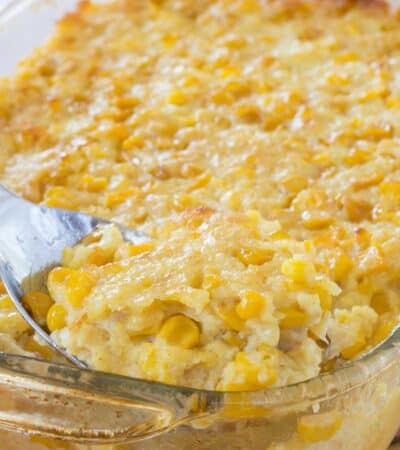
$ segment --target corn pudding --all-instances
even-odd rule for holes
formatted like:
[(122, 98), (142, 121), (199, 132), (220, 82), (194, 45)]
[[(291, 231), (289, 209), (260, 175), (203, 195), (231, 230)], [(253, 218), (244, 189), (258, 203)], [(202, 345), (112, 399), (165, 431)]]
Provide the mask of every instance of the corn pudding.
[[(117, 228), (108, 226), (64, 254), (63, 266), (51, 271), (48, 281), (49, 296), (35, 292), (24, 299), (36, 319), (46, 324), (56, 340), (94, 368), (169, 383), (218, 390), (251, 390), (296, 383), (358, 356), (384, 339), (399, 320), (400, 186), (399, 132), (400, 106), (400, 19), (379, 2), (223, 0), (118, 0), (107, 4), (83, 3), (60, 21), (50, 41), (20, 64), (14, 76), (0, 80), (0, 182), (31, 200), (49, 206), (79, 210), (143, 230), (153, 239), (136, 244), (125, 244)], [(0, 347), (9, 351), (35, 353), (51, 358), (51, 352), (36, 340), (4, 292), (0, 293)]]

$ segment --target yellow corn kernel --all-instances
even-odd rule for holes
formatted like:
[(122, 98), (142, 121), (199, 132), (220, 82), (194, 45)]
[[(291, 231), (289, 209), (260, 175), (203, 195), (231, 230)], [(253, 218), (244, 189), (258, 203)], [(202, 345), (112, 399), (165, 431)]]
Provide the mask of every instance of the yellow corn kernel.
[(221, 70), (220, 75), (222, 78), (226, 78), (238, 76), (240, 75), (240, 71), (238, 68), (238, 67), (231, 65), (227, 65)]
[(321, 151), (312, 156), (312, 161), (315, 163), (323, 167), (323, 168), (327, 168), (333, 165), (333, 162), (330, 153), (327, 151)]
[(126, 244), (120, 247), (116, 252), (114, 256), (115, 260), (119, 260), (136, 256), (154, 250), (155, 244), (153, 241), (147, 241), (142, 243), (134, 245), (135, 244)]
[(371, 339), (370, 344), (372, 346), (376, 346), (387, 338), (393, 330), (397, 323), (395, 320), (383, 320), (376, 329)]
[(311, 262), (295, 258), (290, 258), (292, 259), (288, 259), (282, 263), (281, 270), (284, 275), (294, 281), (300, 283), (306, 283), (309, 279), (315, 272), (314, 266)]
[(326, 75), (326, 80), (329, 84), (334, 85), (345, 85), (349, 83), (349, 77), (347, 76), (334, 73), (333, 73)]
[(365, 348), (367, 343), (365, 337), (360, 333), (358, 333), (356, 337), (355, 342), (351, 345), (341, 350), (341, 354), (342, 358), (348, 360), (353, 358), (358, 354)]
[(168, 33), (163, 36), (162, 41), (165, 47), (169, 48), (173, 46), (177, 41), (179, 37), (179, 36), (173, 33)]
[(140, 99), (137, 97), (118, 97), (115, 101), (115, 106), (122, 109), (131, 109), (135, 107), (140, 103)]
[(221, 285), (223, 280), (222, 279), (219, 275), (211, 273), (209, 273), (204, 276), (202, 284), (203, 289), (214, 289)]
[(98, 266), (102, 266), (112, 261), (112, 255), (107, 251), (100, 247), (94, 247), (91, 251), (87, 258), (87, 264), (90, 264)]
[(281, 182), (283, 186), (289, 193), (296, 194), (306, 188), (308, 184), (308, 180), (304, 177), (300, 175), (293, 175), (285, 178), (281, 180)]
[(338, 255), (333, 258), (330, 262), (330, 266), (332, 273), (334, 282), (342, 281), (348, 274), (353, 266), (353, 263), (350, 257), (344, 252), (340, 252)]
[(121, 142), (127, 138), (129, 134), (129, 130), (126, 125), (120, 124), (116, 124), (114, 125), (101, 131), (100, 134), (105, 137), (114, 141)]
[(230, 104), (234, 101), (234, 97), (231, 92), (230, 92), (223, 90), (222, 90), (215, 92), (211, 97), (211, 98), (214, 103), (222, 105), (223, 104)]
[(224, 343), (225, 342), (229, 344), (229, 345), (237, 347), (242, 348), (245, 343), (245, 340), (240, 338), (237, 332), (229, 330), (230, 331), (225, 332), (223, 336)]
[(399, 108), (400, 106), (400, 97), (394, 97), (392, 96), (388, 98), (386, 102), (386, 106), (390, 108)]
[(176, 90), (169, 95), (169, 97), (168, 101), (172, 104), (178, 106), (184, 105), (186, 103), (187, 99), (185, 95), (182, 91)]
[(355, 61), (359, 59), (358, 55), (352, 52), (345, 52), (347, 53), (342, 53), (336, 56), (335, 55), (334, 61), (339, 63), (346, 62), (351, 62)]
[(373, 295), (371, 299), (370, 306), (380, 315), (384, 314), (388, 312), (391, 312), (393, 308), (391, 306), (389, 297), (384, 293), (377, 293)]
[(28, 309), (31, 313), (33, 317), (36, 321), (40, 323), (46, 320), (46, 316), (49, 309), (53, 304), (52, 299), (47, 295), (41, 292), (33, 292), (26, 295), (22, 298), (24, 304)]
[[(262, 368), (250, 360), (245, 352), (238, 352), (235, 357), (234, 363), (235, 365), (236, 371), (239, 375), (239, 380), (233, 380), (227, 383), (223, 386), (224, 390), (233, 391), (254, 390), (263, 387), (268, 387), (276, 381), (277, 377), (276, 372), (273, 367), (268, 367), (268, 373), (266, 378), (265, 375), (265, 367)], [(264, 379), (260, 379), (261, 372), (264, 372)]]
[[(242, 96), (247, 94), (250, 92), (250, 88), (248, 84), (240, 81), (229, 81), (224, 87), (225, 92), (230, 92), (236, 96)], [(251, 104), (253, 105), (248, 105), (249, 107), (256, 108), (258, 109), (256, 104)]]
[(80, 181), (79, 186), (80, 188), (93, 193), (103, 191), (107, 186), (107, 179), (104, 177), (94, 177), (94, 176), (90, 174), (86, 174), (84, 175), (83, 175)]
[(366, 189), (373, 186), (377, 185), (383, 180), (384, 176), (384, 174), (380, 173), (371, 173), (371, 174), (359, 179), (355, 180), (352, 184), (352, 185), (355, 190), (359, 190)]
[(123, 203), (129, 199), (131, 197), (135, 196), (137, 193), (137, 189), (133, 188), (129, 188), (129, 189), (113, 192), (108, 193), (105, 198), (105, 205), (107, 208), (111, 208), (115, 206), (117, 206)]
[(325, 228), (331, 224), (335, 219), (330, 215), (324, 211), (320, 210), (321, 211), (316, 211), (304, 211), (301, 216), (303, 224), (307, 229), (312, 230), (319, 230)]
[(76, 209), (76, 199), (71, 191), (70, 191), (64, 187), (60, 186), (54, 186), (47, 189), (44, 200), (44, 204), (47, 206), (60, 208), (67, 209)]
[(282, 230), (279, 230), (277, 231), (271, 235), (271, 238), (274, 240), (280, 240), (289, 239), (290, 236), (289, 235), (286, 231)]
[(358, 137), (364, 139), (368, 139), (377, 141), (383, 139), (388, 139), (393, 137), (394, 133), (394, 128), (391, 124), (387, 123), (381, 123), (383, 124), (370, 125), (366, 127), (358, 132)]
[(362, 94), (358, 97), (358, 101), (362, 103), (369, 101), (383, 98), (388, 96), (389, 92), (389, 91), (386, 87), (382, 86), (382, 87), (376, 89), (372, 89)]
[(0, 309), (14, 309), (14, 304), (11, 298), (7, 295), (3, 295), (1, 296), (0, 297)]
[(353, 166), (363, 164), (371, 159), (371, 155), (369, 152), (356, 148), (354, 148), (350, 150), (350, 152), (345, 156), (344, 161), (346, 165)]
[(142, 148), (144, 144), (144, 141), (142, 137), (138, 135), (131, 135), (123, 141), (122, 145), (122, 149), (125, 150), (130, 150), (134, 148)]
[(239, 49), (245, 46), (246, 44), (246, 39), (242, 37), (230, 37), (226, 39), (225, 39), (223, 43), (224, 46), (230, 49), (234, 50)]
[(189, 75), (183, 80), (182, 85), (185, 87), (190, 87), (197, 86), (200, 82), (200, 81), (197, 77), (192, 75)]
[(236, 307), (236, 312), (239, 317), (244, 320), (247, 320), (252, 318), (257, 317), (261, 314), (265, 306), (267, 301), (265, 297), (257, 292), (249, 291), (243, 297), (239, 303)]
[(158, 336), (165, 340), (170, 345), (177, 346), (186, 349), (190, 349), (198, 345), (200, 340), (200, 331), (198, 325), (191, 319), (181, 314), (170, 317), (166, 320), (159, 331)]
[[(131, 111), (127, 110), (108, 110), (99, 113), (95, 115), (95, 120), (108, 120), (116, 122), (122, 122), (128, 118), (131, 114)], [(115, 138), (119, 139), (120, 135), (119, 134), (123, 128), (118, 128), (111, 127), (104, 130), (103, 129), (102, 134), (111, 138)]]
[(296, 308), (289, 308), (281, 311), (284, 315), (279, 324), (281, 329), (285, 329), (297, 327), (302, 326), (306, 323), (308, 319), (308, 315), (304, 312)]
[(187, 189), (190, 192), (194, 190), (199, 189), (207, 185), (209, 182), (211, 178), (212, 177), (208, 174), (202, 174), (197, 178), (195, 182), (190, 185)]
[(240, 105), (235, 109), (235, 113), (238, 118), (248, 123), (254, 123), (258, 122), (261, 118), (261, 113), (259, 107), (256, 105)]
[(342, 424), (342, 415), (337, 411), (332, 411), (324, 413), (303, 416), (299, 419), (297, 425), (297, 429), (298, 433), (304, 442), (310, 443), (314, 443), (327, 440), (334, 436), (340, 428)]
[(48, 345), (43, 345), (36, 341), (33, 336), (29, 336), (26, 341), (24, 345), (24, 349), (29, 352), (38, 354), (46, 359), (50, 359), (55, 356), (54, 355), (53, 351), (50, 349)]
[(265, 248), (257, 247), (251, 248), (241, 248), (237, 255), (238, 259), (245, 265), (261, 265), (271, 260), (273, 256), (273, 250)]
[(383, 181), (379, 186), (379, 192), (384, 195), (389, 195), (393, 196), (400, 197), (400, 182), (394, 181)]
[(79, 307), (82, 303), (84, 299), (91, 291), (95, 284), (95, 281), (91, 275), (85, 272), (79, 271), (73, 271), (73, 273), (69, 276), (66, 287), (66, 299), (72, 306)]
[(315, 288), (315, 293), (319, 296), (321, 309), (324, 311), (330, 311), (332, 308), (332, 302), (333, 304), (332, 296), (321, 283), (318, 283)]
[(62, 283), (66, 282), (69, 277), (73, 272), (73, 270), (68, 268), (62, 267), (57, 267), (52, 270), (51, 271), (48, 276), (48, 284), (55, 284)]
[(3, 282), (0, 279), (0, 295), (8, 293), (7, 292)]
[(58, 304), (54, 304), (54, 305), (50, 307), (49, 311), (48, 311), (46, 320), (48, 329), (52, 332), (60, 329), (65, 327), (66, 323), (66, 310), (62, 305)]
[(244, 326), (244, 322), (238, 315), (236, 311), (236, 306), (233, 302), (226, 302), (222, 303), (213, 305), (217, 314), (228, 327), (236, 331), (241, 331)]

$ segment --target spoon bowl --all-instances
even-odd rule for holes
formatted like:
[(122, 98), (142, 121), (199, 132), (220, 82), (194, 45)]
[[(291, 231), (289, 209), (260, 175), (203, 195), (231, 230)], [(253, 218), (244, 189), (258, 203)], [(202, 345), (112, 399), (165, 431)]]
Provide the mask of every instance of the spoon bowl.
[[(60, 264), (65, 247), (73, 247), (98, 228), (113, 223), (109, 221), (78, 212), (34, 204), (10, 192), (0, 185), (0, 275), (9, 295), (20, 314), (42, 339), (56, 351), (78, 367), (87, 368), (87, 364), (83, 362), (55, 342), (44, 328), (34, 320), (26, 308), (22, 300), (24, 295), (34, 292), (42, 292), (47, 293), (46, 283), (49, 270)], [(150, 239), (145, 233), (116, 224), (120, 230), (125, 240), (132, 243), (137, 244)]]

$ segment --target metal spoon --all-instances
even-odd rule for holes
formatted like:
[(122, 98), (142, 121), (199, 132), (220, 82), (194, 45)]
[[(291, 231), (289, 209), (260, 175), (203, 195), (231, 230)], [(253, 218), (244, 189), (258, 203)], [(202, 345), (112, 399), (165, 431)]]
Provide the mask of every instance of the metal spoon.
[[(81, 368), (88, 368), (87, 364), (81, 361), (55, 342), (50, 336), (32, 317), (22, 301), (23, 296), (31, 292), (37, 291), (46, 292), (46, 282), (49, 271), (54, 267), (60, 264), (65, 247), (72, 247), (100, 226), (111, 224), (111, 222), (88, 215), (72, 211), (36, 205), (13, 194), (0, 185), (0, 275), (11, 299), (19, 312), (25, 320), (45, 342), (71, 362)], [(117, 224), (125, 240), (134, 243), (139, 243), (149, 239), (147, 235), (141, 232)]]

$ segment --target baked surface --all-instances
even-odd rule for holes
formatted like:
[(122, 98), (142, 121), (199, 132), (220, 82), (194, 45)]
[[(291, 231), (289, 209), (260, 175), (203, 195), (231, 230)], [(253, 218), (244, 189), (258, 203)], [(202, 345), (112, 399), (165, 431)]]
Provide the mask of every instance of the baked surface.
[[(400, 263), (399, 216), (400, 195), (399, 146), (400, 94), (400, 20), (378, 2), (317, 2), (240, 0), (193, 1), (177, 0), (155, 1), (123, 0), (100, 6), (87, 2), (60, 21), (51, 40), (21, 64), (13, 77), (0, 81), (0, 183), (30, 199), (47, 205), (80, 210), (145, 230), (153, 239), (152, 243), (131, 247), (124, 245), (115, 228), (66, 253), (63, 269), (49, 279), (49, 292), (58, 306), (50, 321), (56, 339), (95, 368), (172, 383), (215, 389), (253, 389), (299, 382), (334, 366), (338, 359), (351, 359), (386, 336), (398, 320)], [(0, 325), (1, 339), (38, 352), (26, 327), (3, 296), (2, 317), (14, 317), (15, 327)]]

